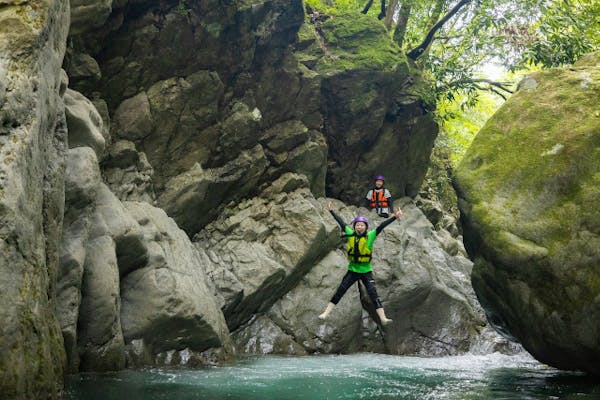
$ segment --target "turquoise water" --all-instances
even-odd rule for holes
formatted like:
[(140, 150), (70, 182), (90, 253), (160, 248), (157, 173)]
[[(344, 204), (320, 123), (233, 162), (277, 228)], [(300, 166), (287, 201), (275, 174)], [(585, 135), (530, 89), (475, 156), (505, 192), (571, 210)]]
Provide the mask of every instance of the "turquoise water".
[(164, 369), (130, 370), (107, 374), (82, 374), (71, 378), (67, 383), (66, 399), (89, 400), (152, 400), (167, 399), (180, 400), (203, 399), (209, 400), (308, 399), (312, 400), (331, 399), (401, 399), (412, 400), (443, 399), (464, 400), (487, 399), (519, 400), (530, 399), (600, 400), (600, 384), (598, 380), (581, 374), (558, 371), (540, 364), (527, 356), (510, 356), (495, 354), (480, 356), (471, 355), (454, 357), (434, 358), (401, 357), (376, 354), (359, 354), (354, 355), (294, 357), (263, 356), (244, 359), (232, 366), (214, 367), (200, 370)]

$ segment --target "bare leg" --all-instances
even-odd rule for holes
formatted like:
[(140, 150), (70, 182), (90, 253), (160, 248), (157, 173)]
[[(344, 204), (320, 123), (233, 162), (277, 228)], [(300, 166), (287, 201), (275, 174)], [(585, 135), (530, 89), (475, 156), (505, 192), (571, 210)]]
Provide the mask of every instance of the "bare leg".
[(330, 313), (335, 305), (334, 303), (329, 302), (324, 312), (317, 317), (322, 320), (323, 320), (327, 319)]
[(387, 318), (384, 311), (383, 307), (376, 309), (377, 315), (378, 315), (382, 325), (385, 326), (391, 322), (392, 322), (392, 320)]

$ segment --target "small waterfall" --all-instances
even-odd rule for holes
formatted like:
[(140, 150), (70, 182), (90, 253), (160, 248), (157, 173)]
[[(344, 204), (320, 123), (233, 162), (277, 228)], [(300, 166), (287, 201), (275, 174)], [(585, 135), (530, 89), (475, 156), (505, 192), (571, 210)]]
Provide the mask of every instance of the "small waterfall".
[(515, 355), (528, 354), (524, 348), (519, 343), (509, 340), (501, 335), (488, 324), (482, 331), (477, 340), (474, 342), (469, 350), (469, 354), (476, 355), (482, 355), (491, 354), (496, 352), (509, 355)]

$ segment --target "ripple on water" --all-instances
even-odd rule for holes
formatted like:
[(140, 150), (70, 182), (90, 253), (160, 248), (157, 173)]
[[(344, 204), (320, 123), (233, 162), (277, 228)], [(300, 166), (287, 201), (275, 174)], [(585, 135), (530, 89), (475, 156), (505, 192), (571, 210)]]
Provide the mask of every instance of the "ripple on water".
[(425, 400), (431, 399), (470, 400), (498, 399), (511, 400), (537, 399), (600, 400), (600, 387), (597, 382), (581, 374), (564, 372), (547, 367), (524, 355), (510, 356), (499, 354), (433, 358), (404, 357), (374, 354), (295, 357), (251, 357), (243, 359), (236, 365), (193, 370), (165, 369), (131, 370), (108, 374), (84, 374), (70, 378), (67, 387), (67, 399), (74, 400), (116, 399), (135, 400), (175, 399), (180, 400), (203, 399), (213, 400), (296, 399), (361, 399), (382, 400), (386, 399)]

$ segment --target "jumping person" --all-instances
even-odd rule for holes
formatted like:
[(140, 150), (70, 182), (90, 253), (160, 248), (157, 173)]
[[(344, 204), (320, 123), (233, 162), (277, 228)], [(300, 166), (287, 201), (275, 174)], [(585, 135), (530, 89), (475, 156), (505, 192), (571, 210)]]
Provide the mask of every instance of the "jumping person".
[(349, 263), (347, 272), (343, 278), (337, 290), (331, 299), (323, 313), (319, 315), (319, 319), (324, 320), (328, 317), (334, 306), (339, 302), (346, 292), (357, 280), (361, 280), (365, 287), (380, 319), (382, 325), (386, 325), (393, 320), (386, 317), (382, 304), (378, 296), (372, 274), (372, 267), (371, 263), (373, 244), (378, 234), (386, 227), (402, 215), (402, 211), (399, 209), (394, 213), (392, 217), (386, 220), (375, 229), (368, 231), (368, 220), (364, 217), (359, 216), (354, 219), (352, 228), (349, 226), (335, 213), (331, 202), (328, 202), (328, 209), (339, 225), (347, 238), (347, 252)]
[(384, 187), (385, 178), (382, 174), (375, 177), (375, 186), (373, 189), (369, 190), (365, 198), (365, 206), (370, 209), (374, 209), (379, 216), (386, 218), (388, 217), (391, 210), (393, 210), (393, 202), (391, 194), (388, 189)]

